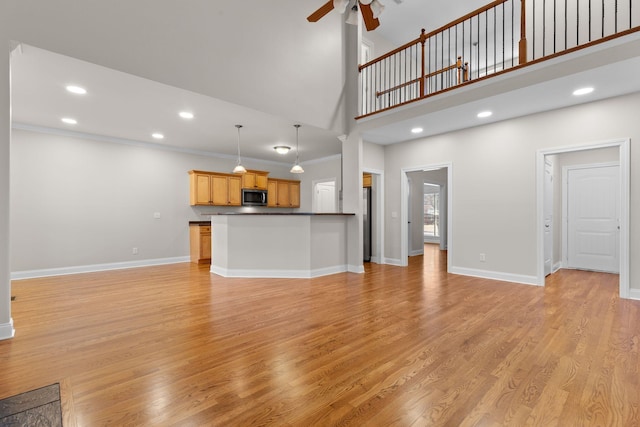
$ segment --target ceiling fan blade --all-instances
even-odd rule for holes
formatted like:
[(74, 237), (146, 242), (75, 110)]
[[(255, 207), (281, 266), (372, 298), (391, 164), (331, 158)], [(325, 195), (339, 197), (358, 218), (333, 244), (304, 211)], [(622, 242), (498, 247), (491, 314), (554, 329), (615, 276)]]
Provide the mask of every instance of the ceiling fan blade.
[(360, 8), (361, 12), (364, 22), (367, 31), (371, 31), (378, 27), (380, 23), (378, 19), (373, 17), (373, 12), (371, 8), (370, 4), (366, 4), (360, 3)]
[(332, 10), (334, 9), (334, 4), (333, 0), (329, 0), (322, 6), (317, 10), (307, 17), (308, 22), (316, 22), (327, 14)]

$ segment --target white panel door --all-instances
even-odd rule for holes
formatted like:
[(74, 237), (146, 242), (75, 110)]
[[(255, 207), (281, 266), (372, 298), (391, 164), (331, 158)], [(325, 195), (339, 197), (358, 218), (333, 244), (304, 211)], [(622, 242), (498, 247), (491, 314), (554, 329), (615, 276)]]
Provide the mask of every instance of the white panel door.
[(552, 163), (545, 159), (544, 195), (544, 272), (545, 276), (551, 274), (553, 265), (553, 202), (554, 198), (553, 189), (553, 167)]
[(568, 267), (572, 268), (619, 273), (619, 166), (605, 166), (592, 168), (574, 169), (567, 170), (567, 233), (568, 252), (567, 257)]

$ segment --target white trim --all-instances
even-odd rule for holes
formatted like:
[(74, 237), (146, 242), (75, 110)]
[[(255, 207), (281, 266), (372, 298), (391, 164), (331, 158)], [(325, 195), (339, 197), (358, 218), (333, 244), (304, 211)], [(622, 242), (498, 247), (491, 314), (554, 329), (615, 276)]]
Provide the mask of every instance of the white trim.
[(13, 320), (14, 319), (10, 318), (10, 321), (7, 323), (0, 324), (0, 340), (4, 340), (12, 338), (15, 336), (15, 330), (13, 326)]
[(558, 262), (553, 265), (552, 268), (551, 274), (552, 274), (563, 268), (563, 264), (562, 262)]
[(400, 259), (388, 258), (384, 258), (383, 264), (398, 266), (406, 266), (402, 264), (402, 260)]
[(539, 284), (536, 276), (531, 276), (506, 273), (459, 267), (453, 267), (450, 273), (480, 278), (523, 284), (539, 286)]
[(559, 154), (599, 148), (618, 147), (619, 151), (620, 181), (620, 247), (619, 251), (620, 261), (619, 286), (619, 297), (624, 298), (630, 298), (629, 265), (629, 235), (630, 229), (629, 224), (630, 218), (629, 214), (630, 184), (630, 138), (588, 143), (572, 146), (538, 150), (536, 154), (536, 203), (537, 263), (537, 276), (538, 284), (544, 285), (544, 270), (543, 217), (544, 158), (546, 155)]
[(630, 289), (629, 295), (629, 299), (638, 300), (640, 300), (640, 289)]
[(302, 279), (315, 278), (350, 271), (351, 266), (343, 265), (329, 267), (311, 270), (279, 270), (275, 269), (271, 270), (261, 269), (228, 269), (211, 265), (210, 272), (223, 277), (232, 278), (293, 278)]
[(381, 263), (380, 260), (381, 258), (380, 257), (376, 257), (372, 256), (370, 262), (373, 263), (379, 264)]
[(352, 273), (361, 274), (365, 273), (364, 265), (362, 264), (360, 265), (348, 265), (346, 271)]
[[(106, 142), (147, 148), (166, 151), (177, 152), (201, 156), (224, 159), (237, 159), (236, 155), (230, 155), (205, 151), (149, 142), (88, 133), (27, 124), (16, 122), (11, 123), (13, 129), (63, 136), (86, 139), (101, 142)], [(248, 157), (244, 156), (241, 158), (245, 161), (282, 166), (286, 166), (290, 163)], [(300, 162), (303, 165), (310, 165), (340, 158), (342, 154), (336, 154), (331, 156)]]
[(437, 170), (447, 168), (447, 248), (448, 252), (447, 261), (447, 272), (452, 272), (453, 246), (452, 216), (453, 210), (453, 165), (451, 161), (445, 163), (401, 168), (400, 174), (401, 192), (400, 214), (401, 226), (400, 234), (401, 242), (400, 240), (401, 253), (400, 264), (394, 264), (392, 265), (408, 266), (408, 211), (408, 197), (409, 193), (408, 174), (409, 172)]
[(190, 257), (189, 256), (179, 257), (152, 259), (112, 263), (98, 264), (79, 266), (75, 266), (14, 272), (11, 273), (11, 280), (19, 280), (42, 277), (65, 275), (93, 272), (114, 270), (152, 266), (188, 262), (190, 262)]
[(410, 256), (413, 256), (424, 255), (424, 249), (420, 249), (418, 250), (413, 250), (410, 252)]

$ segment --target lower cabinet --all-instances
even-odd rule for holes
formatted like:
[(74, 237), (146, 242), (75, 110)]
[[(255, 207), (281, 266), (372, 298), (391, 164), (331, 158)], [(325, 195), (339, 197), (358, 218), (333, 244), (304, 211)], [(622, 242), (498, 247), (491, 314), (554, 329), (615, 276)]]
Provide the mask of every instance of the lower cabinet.
[(203, 264), (211, 264), (211, 225), (190, 224), (189, 231), (190, 229), (190, 259), (192, 263)]
[(296, 208), (300, 207), (300, 181), (280, 179), (269, 179), (267, 184), (268, 196), (268, 207), (273, 207)]

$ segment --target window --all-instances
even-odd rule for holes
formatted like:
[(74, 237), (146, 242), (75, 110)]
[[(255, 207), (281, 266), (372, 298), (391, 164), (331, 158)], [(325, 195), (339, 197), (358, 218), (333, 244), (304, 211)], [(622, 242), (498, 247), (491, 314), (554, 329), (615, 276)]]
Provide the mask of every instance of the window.
[(424, 183), (424, 238), (439, 238), (439, 218), (440, 196), (440, 186), (438, 185)]

